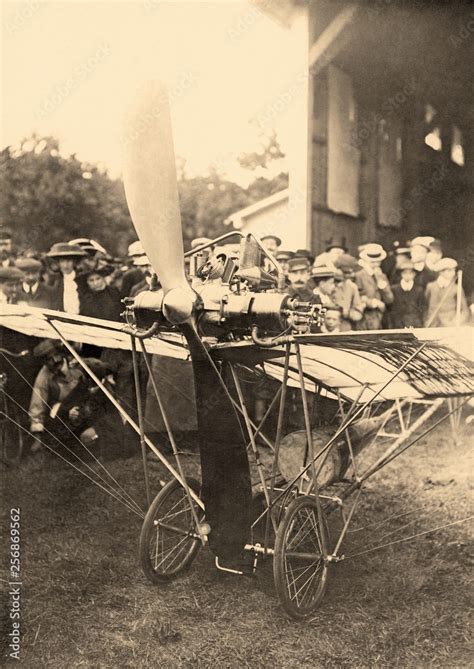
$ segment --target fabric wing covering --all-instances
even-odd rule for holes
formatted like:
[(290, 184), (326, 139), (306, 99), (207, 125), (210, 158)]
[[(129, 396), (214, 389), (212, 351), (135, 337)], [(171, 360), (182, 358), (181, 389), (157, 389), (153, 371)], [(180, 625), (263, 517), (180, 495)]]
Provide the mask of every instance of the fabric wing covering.
[[(415, 352), (420, 351), (400, 374), (396, 376), (378, 396), (379, 401), (401, 398), (413, 398), (466, 395), (474, 394), (473, 363), (473, 329), (469, 327), (389, 331), (355, 332), (340, 334), (300, 335), (295, 338), (300, 342), (306, 389), (311, 393), (319, 383), (328, 396), (335, 396), (330, 390), (339, 390), (341, 396), (351, 401), (364, 402), (369, 400), (387, 384), (397, 371)], [(284, 364), (283, 347), (262, 351), (262, 363), (267, 374), (278, 381), (282, 381)], [(254, 347), (247, 341), (233, 344), (221, 344), (215, 349), (219, 359), (240, 360), (244, 365), (246, 357)], [(299, 387), (299, 378), (295, 354), (290, 356), (289, 386)]]
[[(299, 335), (295, 338), (300, 341), (306, 387), (312, 393), (318, 383), (329, 392), (339, 390), (341, 396), (352, 401), (364, 402), (370, 399), (383, 388), (396, 372), (415, 352), (419, 351), (400, 374), (391, 381), (378, 397), (380, 401), (401, 398), (416, 398), (442, 396), (469, 395), (474, 393), (473, 365), (473, 329), (469, 327), (456, 328), (437, 328), (413, 330), (358, 332), (328, 335)], [(66, 340), (111, 348), (131, 350), (130, 335), (124, 331), (124, 324), (17, 305), (2, 304), (0, 308), (0, 325), (35, 337), (61, 338), (51, 325), (55, 326)], [(256, 363), (260, 355), (266, 374), (280, 382), (283, 376), (284, 348), (258, 349), (250, 340), (212, 345), (211, 350), (215, 359), (230, 360), (244, 364), (249, 357)], [(190, 359), (183, 337), (176, 333), (168, 333), (146, 340), (147, 352), (183, 360)], [(291, 355), (289, 384), (295, 388), (299, 385), (296, 357)]]
[[(49, 310), (44, 310), (27, 306), (2, 304), (0, 308), (0, 325), (27, 335), (44, 338), (60, 339), (59, 335), (52, 326), (56, 328), (67, 341), (94, 345), (107, 348), (131, 350), (130, 335), (124, 331), (125, 324), (111, 321), (98, 319)], [(146, 340), (146, 348), (149, 353), (185, 360), (189, 358), (189, 354), (183, 343), (182, 335), (166, 333), (166, 339), (156, 338)]]

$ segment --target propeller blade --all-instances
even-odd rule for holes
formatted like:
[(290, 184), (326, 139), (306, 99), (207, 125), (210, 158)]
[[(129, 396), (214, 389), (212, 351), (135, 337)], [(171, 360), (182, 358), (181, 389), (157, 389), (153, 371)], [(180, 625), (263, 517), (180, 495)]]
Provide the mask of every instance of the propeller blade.
[(166, 319), (179, 326), (187, 340), (191, 355), (195, 381), (202, 474), (203, 501), (206, 507), (206, 517), (211, 526), (210, 546), (218, 556), (231, 558), (241, 553), (248, 538), (250, 526), (251, 490), (249, 466), (245, 442), (239, 420), (221, 378), (195, 328), (197, 297), (185, 278), (181, 223), (169, 104), (165, 88), (161, 83), (152, 82), (143, 89), (128, 117), (124, 161), (124, 178), (126, 198), (137, 233), (162, 285), (164, 296), (157, 292), (148, 297), (144, 306), (162, 309)]
[(187, 283), (184, 270), (182, 232), (170, 112), (166, 87), (160, 81), (151, 81), (141, 88), (137, 94), (132, 108), (127, 116), (124, 146), (124, 171), (123, 175), (127, 202), (136, 231), (153, 267), (157, 273), (165, 294), (170, 290), (179, 288), (192, 294)]

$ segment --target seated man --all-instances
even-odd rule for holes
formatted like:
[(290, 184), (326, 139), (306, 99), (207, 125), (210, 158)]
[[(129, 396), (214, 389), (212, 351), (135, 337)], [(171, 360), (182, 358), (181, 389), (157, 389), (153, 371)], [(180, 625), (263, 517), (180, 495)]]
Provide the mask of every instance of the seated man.
[[(65, 442), (77, 443), (77, 437), (86, 447), (91, 445), (99, 438), (92, 422), (104, 408), (104, 396), (97, 394), (99, 390), (81, 368), (69, 365), (65, 352), (60, 342), (52, 340), (44, 340), (34, 348), (34, 354), (43, 364), (35, 380), (29, 411), (30, 421), (30, 431), (37, 436), (31, 447), (33, 452), (39, 450), (41, 443), (45, 441), (55, 448)], [(85, 361), (101, 380), (106, 377), (106, 366), (96, 359), (85, 359)]]

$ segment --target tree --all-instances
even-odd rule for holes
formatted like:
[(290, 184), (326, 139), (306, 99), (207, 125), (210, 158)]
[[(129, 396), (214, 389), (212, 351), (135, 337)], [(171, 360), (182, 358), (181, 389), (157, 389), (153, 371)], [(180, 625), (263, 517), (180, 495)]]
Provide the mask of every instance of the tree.
[(122, 181), (111, 179), (106, 172), (93, 165), (79, 161), (75, 155), (65, 157), (61, 155), (58, 141), (52, 137), (41, 138), (34, 135), (16, 147), (8, 147), (0, 152), (0, 223), (14, 231), (15, 243), (21, 247), (31, 247), (44, 251), (57, 241), (65, 241), (77, 237), (95, 238), (106, 246), (113, 254), (122, 249), (134, 234), (124, 195)]
[(245, 190), (237, 184), (223, 178), (215, 171), (207, 176), (198, 176), (191, 178), (183, 179), (178, 182), (184, 242), (187, 248), (192, 238), (204, 236), (214, 238), (224, 233), (229, 232), (229, 228), (224, 225), (224, 220), (233, 212), (247, 205), (249, 200)]
[(275, 130), (272, 130), (270, 133), (261, 135), (261, 139), (259, 148), (257, 151), (245, 153), (241, 153), (238, 158), (238, 161), (241, 167), (251, 170), (255, 170), (258, 168), (267, 168), (272, 161), (279, 160), (285, 157), (277, 138)]

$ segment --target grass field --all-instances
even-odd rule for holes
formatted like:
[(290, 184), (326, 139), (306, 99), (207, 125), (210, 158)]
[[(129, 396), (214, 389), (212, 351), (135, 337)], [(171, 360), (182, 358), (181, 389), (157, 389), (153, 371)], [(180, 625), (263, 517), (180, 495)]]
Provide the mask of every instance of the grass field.
[[(29, 459), (4, 479), (5, 508), (21, 506), (22, 588), (22, 649), (20, 666), (35, 668), (104, 667), (224, 667), (352, 668), (363, 667), (467, 667), (472, 665), (469, 620), (472, 567), (468, 527), (465, 523), (333, 565), (325, 599), (314, 618), (302, 624), (286, 618), (274, 591), (271, 564), (264, 564), (253, 579), (216, 572), (210, 551), (202, 550), (188, 572), (165, 587), (156, 587), (144, 580), (136, 555), (141, 520), (65, 464), (50, 456), (44, 463)], [(443, 426), (379, 474), (369, 485), (352, 528), (365, 528), (350, 534), (344, 548), (347, 557), (398, 529), (387, 541), (448, 523), (472, 514), (470, 436), (468, 427), (457, 444), (453, 443), (448, 426)], [(143, 505), (143, 480), (139, 456), (109, 460), (106, 465)], [(13, 666), (17, 660), (9, 660), (6, 642), (10, 621), (3, 616), (4, 664)], [(156, 493), (166, 476), (161, 468), (153, 467), (152, 484)], [(187, 472), (196, 472), (196, 457), (187, 458)], [(389, 524), (379, 525), (388, 514), (398, 516)], [(409, 509), (415, 512), (406, 517), (398, 515)]]

